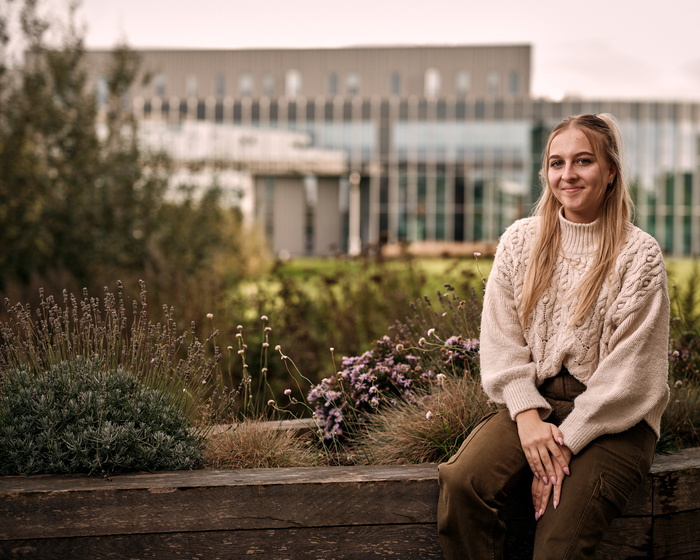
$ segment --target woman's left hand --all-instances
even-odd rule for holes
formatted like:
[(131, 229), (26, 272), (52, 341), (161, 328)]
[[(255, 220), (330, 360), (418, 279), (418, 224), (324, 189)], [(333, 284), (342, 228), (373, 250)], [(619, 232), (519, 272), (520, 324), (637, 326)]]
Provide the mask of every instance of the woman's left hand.
[[(548, 484), (540, 477), (533, 477), (532, 487), (531, 488), (533, 504), (535, 511), (535, 519), (538, 520), (543, 516), (547, 508), (551, 495), (555, 510), (561, 501), (562, 485), (565, 477), (558, 464), (553, 462), (557, 471), (556, 482), (553, 484)], [(562, 453), (566, 460), (569, 465), (573, 454), (569, 448), (565, 446), (561, 446)]]
[(528, 409), (517, 414), (515, 419), (521, 446), (533, 474), (537, 477), (543, 478), (545, 484), (554, 484), (562, 478), (564, 474), (569, 474), (568, 461), (562, 452), (563, 444), (563, 433), (553, 424), (542, 421), (537, 409)]

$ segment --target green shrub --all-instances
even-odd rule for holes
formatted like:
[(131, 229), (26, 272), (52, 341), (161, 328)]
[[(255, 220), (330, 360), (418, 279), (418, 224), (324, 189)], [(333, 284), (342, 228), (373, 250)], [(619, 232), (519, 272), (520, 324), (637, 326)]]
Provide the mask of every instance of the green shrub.
[(35, 474), (68, 473), (108, 474), (141, 471), (193, 469), (202, 465), (204, 451), (203, 434), (190, 428), (183, 412), (166, 392), (147, 388), (135, 377), (122, 369), (104, 372), (98, 362), (78, 358), (60, 363), (40, 375), (32, 374), (26, 367), (8, 371), (0, 388), (0, 475), (28, 475)]

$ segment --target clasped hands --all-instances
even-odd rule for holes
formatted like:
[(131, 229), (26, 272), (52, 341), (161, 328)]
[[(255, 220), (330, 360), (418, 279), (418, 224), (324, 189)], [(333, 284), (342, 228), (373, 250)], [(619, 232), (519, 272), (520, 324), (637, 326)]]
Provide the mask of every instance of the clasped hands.
[(570, 474), (569, 463), (572, 456), (571, 450), (563, 444), (563, 433), (553, 424), (542, 421), (537, 409), (528, 409), (516, 415), (516, 421), (521, 444), (529, 465), (534, 475), (532, 485), (532, 497), (536, 521), (543, 516), (551, 495), (554, 509), (556, 509), (561, 500), (561, 490), (564, 477)]

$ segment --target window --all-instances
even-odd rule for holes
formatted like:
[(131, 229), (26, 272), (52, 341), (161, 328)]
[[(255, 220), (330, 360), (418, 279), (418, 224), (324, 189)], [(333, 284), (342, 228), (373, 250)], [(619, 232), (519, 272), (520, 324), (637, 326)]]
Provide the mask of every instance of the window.
[(98, 109), (101, 109), (106, 107), (108, 103), (109, 92), (107, 78), (103, 75), (99, 75), (96, 82), (96, 101)]
[(337, 95), (338, 91), (338, 83), (337, 74), (333, 73), (329, 75), (328, 84), (328, 89), (329, 95)]
[(263, 77), (263, 89), (264, 95), (270, 97), (274, 95), (275, 91), (275, 81), (274, 76), (268, 74)]
[(489, 95), (498, 95), (500, 88), (500, 77), (497, 71), (492, 71), (488, 74), (487, 83), (487, 90)]
[(154, 90), (155, 96), (161, 98), (165, 97), (166, 93), (166, 86), (167, 82), (166, 77), (162, 74), (157, 74), (154, 79)]
[(224, 97), (226, 93), (226, 84), (225, 75), (220, 74), (215, 77), (215, 95), (218, 97)]
[(347, 94), (351, 96), (358, 95), (360, 86), (360, 79), (358, 74), (353, 72), (348, 74), (346, 80), (346, 86)]
[(458, 95), (468, 95), (470, 88), (470, 74), (465, 71), (459, 71), (456, 76), (456, 90)]
[(189, 74), (186, 79), (186, 91), (187, 97), (197, 97), (198, 93), (198, 81), (197, 76), (193, 74)]
[(391, 76), (391, 95), (400, 95), (401, 91), (401, 77), (398, 72), (394, 72)]
[(301, 73), (297, 70), (292, 69), (292, 70), (287, 71), (286, 75), (285, 86), (285, 93), (287, 97), (293, 98), (298, 96), (301, 94), (302, 84), (302, 80)]
[(253, 90), (253, 80), (251, 75), (247, 73), (243, 73), (239, 78), (239, 94), (243, 97), (251, 97)]
[(519, 76), (518, 72), (512, 71), (509, 75), (508, 90), (510, 95), (519, 95)]
[(439, 96), (441, 87), (441, 78), (439, 70), (432, 68), (428, 68), (425, 73), (424, 83), (425, 97), (430, 98), (434, 98)]

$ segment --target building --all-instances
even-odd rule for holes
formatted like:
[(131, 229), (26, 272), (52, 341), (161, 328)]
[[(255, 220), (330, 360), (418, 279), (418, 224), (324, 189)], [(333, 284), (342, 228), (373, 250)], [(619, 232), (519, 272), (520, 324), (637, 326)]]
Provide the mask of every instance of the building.
[[(245, 209), (265, 230), (273, 250), (294, 255), (325, 255), (340, 251), (354, 254), (373, 246), (403, 242), (453, 245), (468, 242), (494, 242), (511, 221), (528, 214), (539, 191), (538, 173), (546, 133), (564, 116), (585, 112), (611, 112), (617, 117), (622, 129), (637, 206), (636, 223), (654, 235), (666, 251), (676, 256), (700, 254), (700, 103), (686, 103), (566, 99), (562, 101), (533, 99), (530, 93), (530, 46), (526, 45), (473, 46), (358, 47), (333, 49), (189, 50), (142, 50), (143, 69), (153, 77), (149, 83), (135, 85), (129, 99), (152, 137), (160, 138), (164, 147), (175, 145), (183, 135), (191, 139), (178, 156), (185, 166), (195, 152), (199, 162), (243, 175)], [(107, 51), (89, 51), (88, 61), (99, 104), (105, 100)]]

